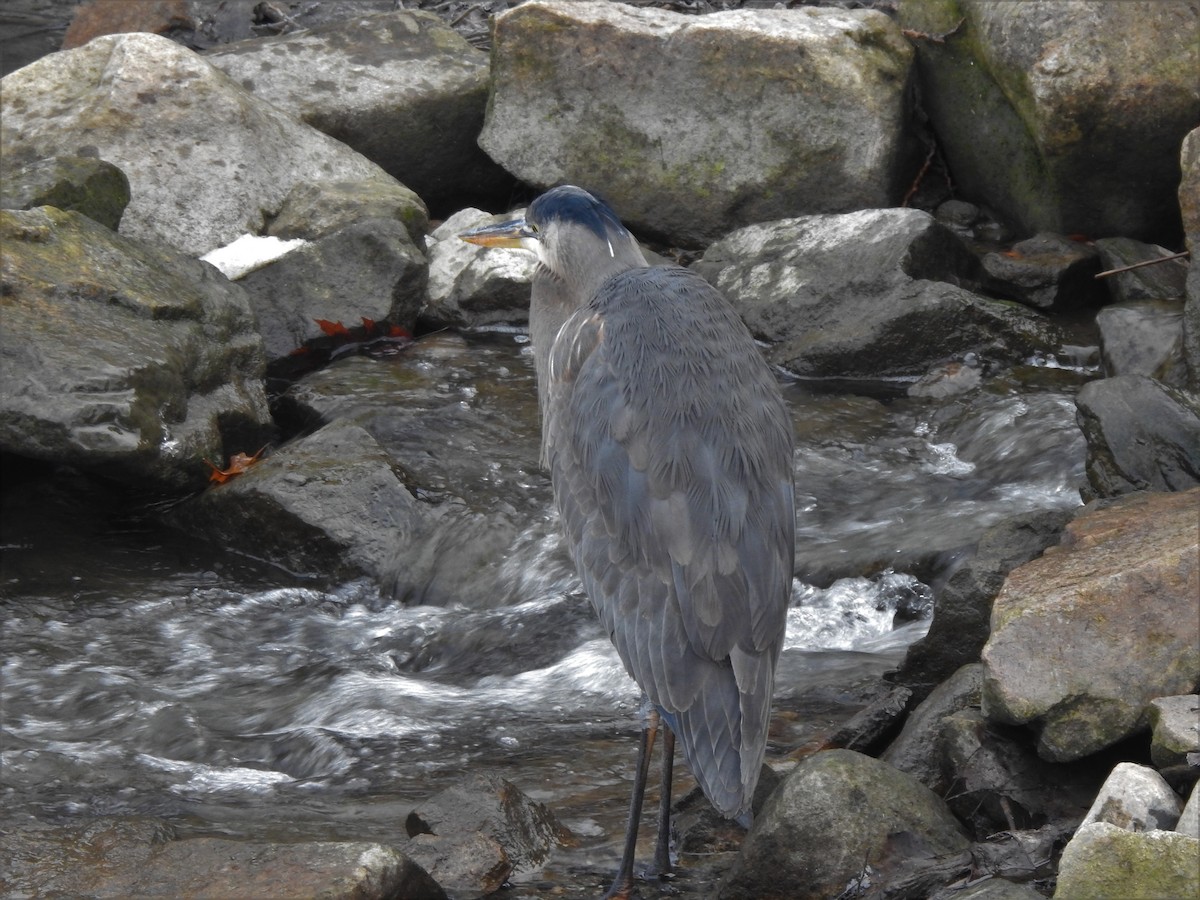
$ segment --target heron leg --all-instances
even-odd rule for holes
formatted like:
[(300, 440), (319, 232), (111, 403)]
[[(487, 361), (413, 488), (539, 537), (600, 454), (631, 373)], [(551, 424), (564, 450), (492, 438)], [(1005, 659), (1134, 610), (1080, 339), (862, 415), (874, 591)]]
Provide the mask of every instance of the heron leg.
[(675, 735), (669, 726), (664, 725), (662, 729), (663, 733), (661, 764), (661, 790), (658, 817), (658, 831), (655, 855), (655, 868), (659, 876), (669, 874), (672, 869), (670, 854), (670, 808), (671, 804)]
[(604, 896), (604, 900), (629, 900), (634, 888), (634, 865), (638, 831), (653, 746), (659, 725), (659, 715), (652, 707), (647, 714), (641, 735), (635, 773), (635, 780), (620, 867), (611, 887)]

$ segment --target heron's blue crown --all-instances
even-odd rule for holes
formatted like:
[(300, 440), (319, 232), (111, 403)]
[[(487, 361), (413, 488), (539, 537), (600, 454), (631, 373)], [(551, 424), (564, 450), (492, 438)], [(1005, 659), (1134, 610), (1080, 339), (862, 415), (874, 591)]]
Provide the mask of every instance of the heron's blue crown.
[(571, 184), (554, 188), (535, 199), (527, 210), (526, 219), (540, 230), (544, 229), (552, 222), (567, 222), (585, 226), (602, 240), (606, 240), (612, 235), (627, 235), (627, 231), (616, 215), (607, 205), (587, 191)]

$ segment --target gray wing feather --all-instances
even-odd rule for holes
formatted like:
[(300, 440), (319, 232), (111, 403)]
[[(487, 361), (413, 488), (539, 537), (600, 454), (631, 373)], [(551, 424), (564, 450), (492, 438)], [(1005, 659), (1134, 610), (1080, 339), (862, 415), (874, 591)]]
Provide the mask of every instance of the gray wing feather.
[(694, 774), (718, 809), (731, 816), (747, 809), (763, 757), (775, 664), (781, 646), (790, 591), (794, 545), (791, 423), (773, 376), (735, 312), (711, 286), (684, 269), (635, 269), (608, 280), (595, 298), (564, 322), (551, 349), (544, 435), (545, 451), (568, 544), (588, 593), (626, 668), (673, 725)]

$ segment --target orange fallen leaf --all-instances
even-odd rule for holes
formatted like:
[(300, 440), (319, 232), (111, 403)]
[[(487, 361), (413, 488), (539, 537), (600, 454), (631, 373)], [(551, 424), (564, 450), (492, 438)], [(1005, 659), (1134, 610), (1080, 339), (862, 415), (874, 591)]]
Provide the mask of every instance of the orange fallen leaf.
[(340, 322), (334, 322), (322, 319), (315, 319), (316, 324), (319, 326), (323, 333), (330, 336), (349, 335), (350, 331), (345, 325)]
[(209, 481), (222, 484), (243, 473), (252, 465), (257, 462), (265, 449), (265, 445), (252, 456), (239, 452), (230, 457), (228, 466), (223, 470), (207, 459), (203, 460), (212, 468)]

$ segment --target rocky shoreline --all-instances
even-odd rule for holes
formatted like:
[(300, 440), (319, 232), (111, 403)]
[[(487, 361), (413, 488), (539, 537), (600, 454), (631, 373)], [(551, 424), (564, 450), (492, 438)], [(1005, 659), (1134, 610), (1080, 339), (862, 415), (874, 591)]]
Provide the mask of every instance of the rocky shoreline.
[[(1088, 461), (1079, 509), (1039, 511), (993, 525), (948, 567), (951, 544), (871, 559), (804, 562), (796, 577), (813, 584), (894, 567), (934, 573), (934, 623), (867, 709), (828, 740), (763, 778), (755, 825), (744, 838), (684, 798), (678, 843), (692, 853), (726, 854), (717, 897), (1178, 897), (1198, 892), (1200, 749), (1200, 268), (1177, 256), (1200, 245), (1200, 146), (1196, 3), (1055, 3), (1052, 17), (977, 0), (777, 9), (710, 3), (688, 16), (675, 4), (560, 2), (437, 4), (440, 16), (371, 2), (323, 4), (323, 22), (295, 21), (303, 4), (277, 3), (275, 27), (248, 3), (228, 4), (216, 25), (186, 0), (169, 16), (102, 34), (119, 4), (98, 0), (71, 27), (72, 48), (42, 58), (0, 79), (0, 315), (0, 450), (8, 473), (66, 466), (152, 501), (162, 524), (298, 574), (371, 581), (402, 602), (442, 602), (532, 508), (517, 486), (500, 509), (475, 490), (511, 433), (525, 435), (505, 466), (536, 480), (536, 404), (497, 395), (488, 416), (376, 406), (372, 358), (465, 353), (445, 331), (521, 327), (528, 302), (529, 265), (464, 245), (455, 235), (561, 180), (599, 189), (663, 261), (684, 261), (727, 294), (784, 377), (890, 386), (951, 413), (960, 398), (1055, 368), (1084, 382), (1074, 396)], [(502, 779), (477, 774), (412, 811), (402, 840), (287, 844), (179, 837), (164, 819), (104, 819), (7, 827), (0, 878), (6, 896), (478, 897), (502, 890), (514, 872), (534, 872), (570, 836), (547, 809)], [(236, 272), (214, 254), (248, 233), (275, 248)], [(479, 26), (499, 13), (482, 52)]]

